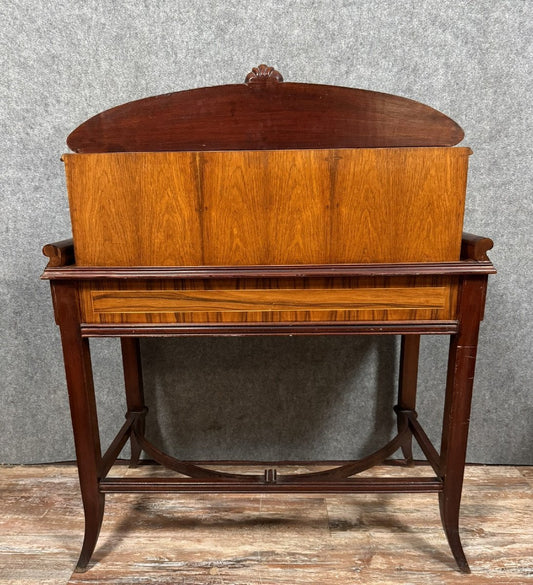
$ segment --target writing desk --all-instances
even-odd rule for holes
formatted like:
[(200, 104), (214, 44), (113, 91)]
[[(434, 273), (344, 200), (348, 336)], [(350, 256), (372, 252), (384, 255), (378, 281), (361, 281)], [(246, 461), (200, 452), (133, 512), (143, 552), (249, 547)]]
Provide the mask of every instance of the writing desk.
[[(483, 315), (487, 277), (495, 271), (486, 254), (493, 241), (462, 232), (469, 148), (454, 147), (464, 136), (457, 124), (432, 108), (398, 96), (333, 86), (285, 83), (277, 71), (263, 65), (250, 72), (245, 83), (184, 91), (131, 102), (99, 114), (78, 127), (66, 141), (74, 153), (64, 156), (74, 239), (44, 246), (49, 261), (42, 278), (50, 280), (56, 320), (60, 328), (85, 520), (85, 536), (77, 570), (85, 570), (94, 550), (103, 518), (105, 494), (117, 492), (438, 492), (443, 526), (460, 571), (470, 571), (460, 541), (458, 523), (479, 325)], [(148, 440), (144, 432), (145, 416), (139, 338), (152, 336), (347, 335), (402, 335), (397, 414), (398, 432), (392, 440), (370, 456), (321, 471), (280, 475), (273, 465), (259, 473), (239, 474), (209, 469), (168, 455)], [(117, 337), (121, 339), (127, 406), (126, 421), (105, 453), (101, 451), (88, 338)], [(451, 336), (440, 452), (433, 446), (419, 422), (415, 408), (420, 336), (430, 334)], [(416, 440), (435, 473), (427, 477), (378, 477), (358, 477), (359, 473), (385, 460), (401, 449), (406, 467), (412, 462), (412, 438)], [(173, 478), (108, 477), (108, 472), (129, 439), (134, 465), (142, 453), (177, 473)]]

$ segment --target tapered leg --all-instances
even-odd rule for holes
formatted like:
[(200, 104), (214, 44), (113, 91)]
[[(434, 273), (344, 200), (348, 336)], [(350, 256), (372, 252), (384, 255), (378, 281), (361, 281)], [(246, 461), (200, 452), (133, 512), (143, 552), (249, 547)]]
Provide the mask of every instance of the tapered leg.
[(99, 488), (101, 461), (101, 452), (90, 355), (88, 340), (81, 337), (77, 287), (75, 283), (56, 282), (52, 285), (57, 320), (60, 328), (70, 406), (80, 485), (85, 517), (85, 534), (81, 552), (76, 568), (77, 572), (85, 570), (95, 548), (103, 518), (104, 508), (104, 494), (100, 493)]
[[(398, 393), (398, 429), (403, 428), (404, 422), (404, 416), (401, 411), (406, 410), (414, 411), (416, 407), (417, 377), (418, 371), (420, 339), (420, 335), (402, 335), (401, 340), (400, 367)], [(413, 464), (412, 441), (412, 434), (409, 433), (405, 442), (401, 447), (406, 463)]]
[[(136, 431), (144, 436), (145, 421), (145, 417), (144, 413), (145, 409), (140, 349), (139, 338), (125, 337), (121, 339), (121, 344), (123, 365), (126, 397), (128, 412), (143, 412), (136, 424)], [(134, 467), (138, 464), (141, 452), (141, 446), (132, 432), (130, 443), (131, 443), (131, 452), (130, 467)]]
[(443, 490), (439, 497), (441, 517), (443, 526), (454, 557), (461, 571), (467, 573), (471, 572), (462, 547), (459, 532), (459, 514), (465, 463), (473, 383), (479, 326), (483, 313), (486, 283), (486, 277), (468, 277), (463, 281), (460, 293), (459, 314), (459, 332), (451, 338), (450, 346), (441, 448), (441, 472), (443, 483)]

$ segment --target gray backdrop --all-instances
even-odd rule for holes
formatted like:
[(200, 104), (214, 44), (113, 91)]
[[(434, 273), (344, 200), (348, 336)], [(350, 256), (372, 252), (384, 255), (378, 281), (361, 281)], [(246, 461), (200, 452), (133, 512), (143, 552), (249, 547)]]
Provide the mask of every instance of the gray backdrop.
[[(532, 429), (531, 257), (532, 67), (532, 1), (524, 0), (296, 1), (86, 1), (4, 0), (0, 6), (1, 113), (1, 277), (0, 462), (45, 462), (74, 458), (58, 332), (54, 325), (48, 285), (38, 280), (45, 263), (40, 251), (42, 244), (71, 235), (61, 156), (67, 134), (91, 115), (118, 104), (150, 95), (201, 86), (240, 82), (252, 67), (264, 62), (279, 69), (287, 80), (361, 87), (406, 96), (440, 109), (462, 125), (472, 149), (465, 228), (493, 238), (496, 244), (491, 256), (500, 273), (490, 279), (486, 319), (482, 328), (468, 459), (473, 462), (531, 463)], [(391, 433), (398, 351), (395, 338), (176, 339), (142, 342), (151, 415), (150, 434), (158, 443), (182, 457), (337, 458), (355, 456), (375, 447)], [(103, 340), (93, 344), (103, 443), (107, 443), (124, 418), (117, 340)], [(447, 339), (423, 338), (420, 413), (438, 443)]]

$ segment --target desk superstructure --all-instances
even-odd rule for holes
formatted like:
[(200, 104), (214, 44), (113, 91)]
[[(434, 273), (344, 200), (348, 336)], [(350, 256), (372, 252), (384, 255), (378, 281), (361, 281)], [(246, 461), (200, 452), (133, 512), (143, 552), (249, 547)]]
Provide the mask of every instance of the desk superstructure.
[[(460, 542), (458, 524), (478, 332), (483, 315), (487, 275), (496, 272), (486, 255), (492, 240), (462, 233), (469, 148), (453, 146), (463, 138), (462, 130), (449, 118), (427, 106), (397, 96), (333, 86), (286, 83), (274, 69), (260, 65), (241, 84), (191, 90), (132, 102), (91, 117), (67, 138), (73, 153), (64, 155), (74, 239), (44, 246), (49, 262), (43, 276), (51, 282), (56, 320), (61, 332), (86, 526), (78, 570), (85, 569), (96, 546), (107, 492), (438, 492), (443, 525), (459, 569), (470, 571)], [(397, 406), (398, 433), (388, 444), (366, 458), (311, 473), (279, 474), (274, 465), (260, 473), (235, 474), (181, 461), (165, 453), (147, 439), (139, 341), (144, 336), (231, 335), (337, 335), (342, 334), (401, 334), (400, 376)], [(100, 446), (88, 338), (102, 336), (121, 338), (127, 405), (126, 421), (104, 455)], [(419, 343), (421, 334), (450, 334), (450, 349), (440, 452), (433, 446), (419, 423), (415, 409)], [(407, 467), (412, 462), (412, 438), (417, 441), (434, 471), (431, 477), (358, 478), (358, 474), (401, 450)], [(129, 439), (134, 465), (142, 454), (177, 472), (174, 478), (108, 477), (109, 470)]]

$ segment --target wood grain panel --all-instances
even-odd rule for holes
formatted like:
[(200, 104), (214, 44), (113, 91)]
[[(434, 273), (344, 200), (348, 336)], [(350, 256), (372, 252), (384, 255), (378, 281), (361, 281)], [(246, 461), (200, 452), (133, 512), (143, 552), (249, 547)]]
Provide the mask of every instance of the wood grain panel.
[(457, 279), (448, 277), (363, 277), (357, 278), (211, 279), (199, 280), (121, 281), (86, 281), (81, 286), (81, 304), (84, 323), (252, 323), (350, 321), (438, 320), (455, 319), (453, 308), (457, 294)]
[(318, 264), (331, 262), (330, 246), (331, 230), (331, 211), (330, 207), (331, 187), (331, 159), (334, 151), (315, 150), (317, 151), (278, 151), (270, 152), (268, 158), (268, 171), (265, 188), (270, 198), (270, 205), (265, 211), (264, 218), (268, 223), (269, 253), (269, 263), (282, 264), (304, 264), (307, 258)]
[(238, 264), (263, 264), (270, 256), (268, 251), (269, 239), (268, 226), (265, 213), (270, 206), (269, 195), (265, 188), (266, 169), (267, 159), (254, 152), (228, 152), (226, 153), (213, 153), (197, 154), (198, 165), (202, 189), (201, 196), (203, 205), (201, 210), (203, 214), (202, 223), (203, 228), (201, 245), (204, 251), (204, 260), (206, 265), (216, 265), (231, 264), (234, 258)]
[[(141, 166), (140, 173), (143, 181), (138, 202), (137, 215), (139, 226), (137, 245), (141, 253), (140, 261), (141, 265), (162, 265), (190, 263), (195, 264), (203, 264), (201, 240), (201, 204), (197, 168), (198, 161), (192, 153), (183, 153), (177, 158), (163, 152), (161, 157), (142, 157), (137, 164)], [(144, 196), (149, 193), (157, 197)]]
[(350, 156), (344, 151), (337, 151), (334, 167), (332, 234), (330, 256), (341, 262), (351, 262), (356, 249), (359, 262), (372, 262), (377, 258), (400, 262), (406, 259), (421, 262), (430, 261), (438, 256), (442, 260), (455, 260), (459, 258), (466, 186), (468, 149), (375, 149), (360, 156)]
[(239, 290), (163, 291), (140, 290), (105, 292), (92, 292), (92, 302), (94, 311), (100, 313), (168, 313), (193, 311), (222, 312), (238, 312), (259, 311), (264, 312), (294, 310), (299, 311), (325, 311), (412, 308), (442, 308), (445, 303), (447, 290), (443, 287), (419, 287), (421, 288), (355, 289), (263, 289)]
[(77, 265), (86, 266), (159, 266), (316, 264), (325, 263), (454, 261), (459, 260), (468, 153), (468, 148), (393, 148), (278, 151), (127, 153), (64, 155), (65, 159)]
[(143, 265), (165, 265), (202, 264), (202, 255), (198, 179), (196, 166), (198, 161), (193, 153), (181, 153), (177, 156), (161, 152), (156, 157), (140, 154), (120, 154), (106, 155), (89, 155), (80, 160), (77, 156), (64, 155), (68, 190), (75, 250), (77, 263), (83, 265), (125, 265), (129, 263)]

